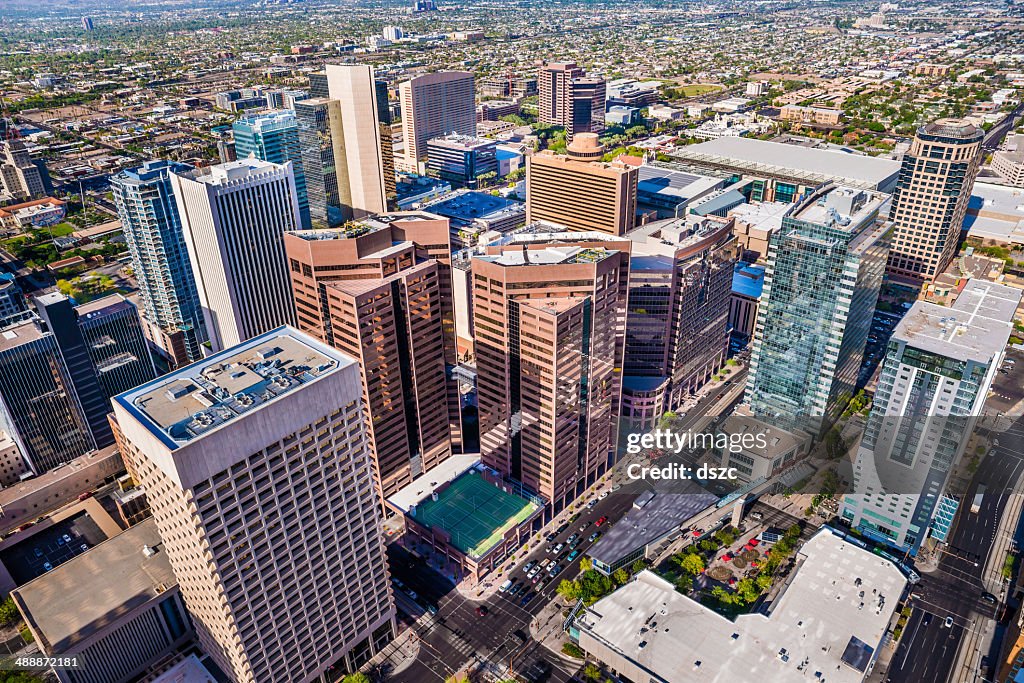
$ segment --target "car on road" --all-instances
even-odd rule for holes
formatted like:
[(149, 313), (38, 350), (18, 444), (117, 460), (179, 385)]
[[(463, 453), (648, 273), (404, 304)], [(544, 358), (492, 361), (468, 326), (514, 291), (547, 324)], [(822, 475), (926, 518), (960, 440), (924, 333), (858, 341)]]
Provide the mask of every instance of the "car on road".
[(513, 584), (513, 580), (507, 579), (499, 588), (499, 592), (503, 593), (507, 591), (511, 588)]
[(596, 522), (596, 526), (600, 527), (608, 521), (608, 517), (606, 516), (601, 516)]
[(583, 542), (583, 538), (577, 538), (577, 539), (570, 544), (569, 543), (569, 548), (574, 550), (575, 549)]
[(65, 541), (63, 542), (69, 543), (72, 541), (72, 537), (68, 534), (64, 534), (61, 538)]
[(599, 532), (595, 531), (595, 532), (590, 535), (592, 536), (588, 537), (588, 539), (591, 543), (595, 541), (601, 536), (601, 532)]
[(560, 542), (555, 546), (551, 550), (550, 552), (555, 555), (556, 555), (562, 551), (562, 550), (565, 546), (565, 544)]
[(39, 558), (43, 557), (43, 551), (39, 548), (34, 548), (34, 553), (37, 558)]
[(591, 522), (587, 521), (579, 527), (579, 531), (582, 532), (584, 531), (590, 526)]
[(89, 549), (88, 545), (83, 543), (83, 544), (80, 545), (80, 547), (83, 552), (88, 550)]
[(534, 577), (538, 575), (540, 571), (539, 567), (535, 567), (531, 569), (526, 573), (527, 578), (533, 579)]
[(548, 534), (545, 538), (546, 542), (549, 543), (553, 542), (557, 537), (556, 533), (553, 532)]
[(414, 591), (410, 589), (406, 588), (405, 591), (408, 596), (414, 601), (418, 600), (418, 594)]
[(569, 528), (569, 523), (567, 522), (562, 524), (555, 531), (556, 535), (559, 535), (565, 531)]
[(556, 560), (556, 562), (563, 562), (568, 555), (569, 553), (568, 549), (560, 554)]
[(483, 617), (487, 615), (488, 611), (486, 606), (481, 605), (476, 607), (475, 612), (478, 617)]
[(588, 509), (592, 509), (596, 506), (598, 501), (595, 499), (590, 501), (587, 505)]
[(567, 562), (571, 562), (577, 558), (580, 554), (579, 550), (574, 550), (568, 555), (567, 559), (566, 557)]
[(536, 560), (531, 560), (523, 566), (523, 570), (527, 572), (531, 570), (533, 567), (537, 565), (538, 561)]
[(763, 519), (764, 516), (762, 512), (759, 511), (755, 511), (750, 513), (750, 517), (755, 520), (759, 520)]
[(609, 494), (609, 490), (604, 490), (600, 494), (599, 493), (598, 500), (602, 500), (606, 498)]
[(566, 540), (566, 544), (570, 544), (578, 538), (579, 538), (579, 534), (577, 533), (573, 533), (573, 534), (569, 536)]
[(540, 594), (543, 590), (548, 584), (548, 580), (546, 579), (539, 582), (536, 586), (535, 590), (537, 594)]
[(563, 565), (555, 565), (550, 571), (549, 573), (552, 578), (558, 575), (563, 569)]
[(991, 593), (987, 592), (981, 592), (981, 600), (989, 604), (994, 605), (997, 601), (996, 596)]
[(944, 627), (946, 628), (950, 628), (954, 625), (954, 620), (952, 616), (947, 616), (947, 617), (944, 623)]

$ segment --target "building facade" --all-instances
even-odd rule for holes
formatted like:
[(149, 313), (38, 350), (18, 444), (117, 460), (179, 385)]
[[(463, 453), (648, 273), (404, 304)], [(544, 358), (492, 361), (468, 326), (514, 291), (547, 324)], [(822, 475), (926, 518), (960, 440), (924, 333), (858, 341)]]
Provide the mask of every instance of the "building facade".
[(497, 141), (482, 138), (468, 137), (454, 134), (432, 139), (427, 142), (428, 157), (427, 170), (436, 173), (437, 177), (457, 185), (475, 188), (479, 177), (493, 173), (496, 178), (498, 171), (498, 162), (496, 156)]
[[(546, 151), (527, 157), (527, 222), (546, 221), (564, 226), (572, 230), (595, 231), (621, 236), (633, 227), (636, 213), (638, 169), (616, 161), (605, 163), (599, 161), (605, 152), (594, 134), (579, 134), (571, 143), (568, 156), (562, 156)], [(585, 197), (585, 202), (575, 200)]]
[(138, 282), (144, 317), (159, 329), (160, 342), (158, 346), (165, 350), (172, 364), (178, 366), (201, 359), (200, 345), (206, 340), (205, 329), (199, 297), (170, 180), (170, 174), (188, 172), (189, 166), (170, 161), (151, 161), (138, 168), (124, 171), (111, 178), (111, 187), (132, 259), (133, 273)]
[(209, 342), (215, 352), (285, 324), (293, 324), (295, 317), (282, 238), (283, 233), (299, 228), (300, 220), (294, 179), (290, 162), (283, 165), (247, 158), (226, 164), (171, 174), (171, 180), (201, 304)]
[(692, 217), (655, 222), (626, 234), (632, 242), (624, 364), (622, 419), (634, 429), (654, 427), (664, 412), (677, 409), (687, 397), (697, 391), (725, 363), (729, 341), (729, 294), (738, 250), (735, 237), (731, 233), (732, 219)]
[(280, 327), (114, 399), (119, 447), (147, 494), (163, 544), (202, 648), (234, 682), (314, 681), (327, 672), (355, 671), (393, 637), (395, 615), (360, 406), (359, 371), (352, 359), (295, 330)]
[(105, 396), (109, 398), (154, 379), (157, 374), (136, 306), (118, 293), (75, 307), (77, 321), (95, 371)]
[(468, 72), (440, 72), (418, 76), (399, 85), (399, 91), (402, 115), (402, 127), (405, 144), (405, 163), (408, 168), (415, 169), (427, 153), (427, 140), (452, 133), (468, 136), (476, 136), (475, 84), (473, 74)]
[(617, 448), (629, 265), (630, 241), (596, 232), (574, 234), (559, 226), (536, 224), (506, 236), (472, 259), (473, 303), (481, 457), (483, 463), (545, 500), (556, 514), (612, 466)]
[(926, 537), (939, 508), (949, 476), (962, 457), (1000, 365), (1022, 295), (1019, 289), (980, 280), (970, 280), (951, 307), (917, 301), (896, 327), (889, 342), (870, 413), (854, 466), (854, 492), (844, 497), (842, 517), (866, 536), (915, 555)]
[(295, 190), (299, 208), (301, 228), (308, 229), (310, 225), (309, 204), (307, 194), (302, 152), (299, 137), (299, 126), (294, 112), (290, 110), (283, 110), (245, 117), (234, 122), (233, 129), (236, 159), (244, 159), (250, 155), (258, 159), (278, 164), (285, 164), (290, 162), (294, 176)]
[(604, 130), (606, 89), (604, 78), (588, 77), (582, 68), (571, 62), (538, 62), (538, 100), (540, 122), (564, 127), (569, 140), (579, 133), (599, 133)]
[(0, 198), (19, 199), (29, 199), (46, 193), (46, 180), (43, 175), (44, 171), (34, 162), (22, 142), (16, 139), (10, 139), (0, 145)]
[[(783, 217), (782, 226), (769, 245), (762, 298), (759, 308), (745, 398), (755, 415), (786, 420), (809, 418), (814, 422), (842, 408), (853, 395), (882, 278), (888, 246), (884, 239), (886, 227), (878, 219), (878, 213), (886, 198), (880, 194), (827, 184), (801, 202)], [(817, 431), (816, 424), (804, 424), (805, 430)]]
[(972, 124), (946, 119), (928, 124), (919, 129), (908, 152), (904, 155), (889, 217), (895, 228), (888, 270), (895, 275), (914, 280), (931, 280), (945, 270), (958, 252), (961, 231), (976, 176), (981, 162), (984, 131)]

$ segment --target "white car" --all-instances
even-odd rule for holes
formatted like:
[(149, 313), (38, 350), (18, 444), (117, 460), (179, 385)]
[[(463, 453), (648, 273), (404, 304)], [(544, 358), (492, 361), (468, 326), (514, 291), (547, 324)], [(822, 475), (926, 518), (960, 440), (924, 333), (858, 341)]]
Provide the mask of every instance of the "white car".
[(535, 577), (539, 572), (540, 571), (539, 567), (535, 566), (527, 572), (526, 576), (531, 579)]
[(605, 489), (598, 497), (599, 501), (605, 499), (609, 494), (609, 492)]

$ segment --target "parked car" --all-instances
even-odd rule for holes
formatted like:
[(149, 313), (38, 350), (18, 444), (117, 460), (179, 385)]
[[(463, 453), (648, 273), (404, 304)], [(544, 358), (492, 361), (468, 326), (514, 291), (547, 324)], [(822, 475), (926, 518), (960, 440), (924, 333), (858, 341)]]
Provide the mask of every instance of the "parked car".
[(944, 623), (944, 627), (946, 628), (950, 628), (954, 625), (954, 620), (952, 616), (951, 615), (946, 617), (946, 619)]
[(600, 537), (601, 533), (596, 531), (592, 533), (590, 537), (588, 537), (588, 541), (593, 542), (597, 540)]
[(507, 579), (499, 588), (499, 592), (503, 593), (507, 591), (512, 587), (513, 583), (512, 579)]
[(596, 526), (600, 527), (601, 526), (608, 521), (608, 517), (607, 516), (603, 516), (596, 521)]
[(487, 615), (488, 611), (486, 606), (481, 605), (476, 607), (475, 612), (478, 617), (483, 617)]

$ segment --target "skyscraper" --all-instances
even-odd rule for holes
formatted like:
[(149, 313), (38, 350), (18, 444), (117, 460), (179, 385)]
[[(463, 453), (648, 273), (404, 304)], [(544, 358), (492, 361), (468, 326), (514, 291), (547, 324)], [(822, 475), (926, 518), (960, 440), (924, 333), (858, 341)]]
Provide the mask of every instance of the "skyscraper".
[(81, 19), (82, 26), (85, 31), (90, 32), (94, 30), (94, 24), (92, 18), (84, 15)]
[(295, 180), (296, 196), (299, 207), (301, 228), (306, 229), (310, 228), (310, 219), (305, 177), (299, 138), (299, 129), (294, 110), (282, 110), (268, 113), (249, 116), (238, 120), (233, 125), (236, 158), (245, 158), (250, 156), (277, 164), (291, 162)]
[(472, 259), (474, 326), (475, 330), (481, 461), (545, 499), (556, 514), (613, 465), (617, 445), (629, 267), (630, 240), (592, 232), (569, 232), (556, 225), (534, 224), (505, 236)]
[(733, 218), (692, 217), (657, 221), (636, 229), (626, 235), (631, 241), (629, 296), (623, 375), (623, 419), (634, 428), (652, 429), (664, 413), (678, 408), (687, 396), (701, 387), (725, 363), (729, 339), (728, 321), (731, 285), (739, 246), (732, 232)]
[(23, 292), (17, 282), (17, 277), (13, 273), (0, 272), (0, 329), (16, 323), (25, 321), (32, 316), (26, 304)]
[(157, 374), (142, 327), (138, 311), (135, 305), (118, 293), (75, 307), (78, 325), (97, 376), (105, 396), (109, 398), (156, 378)]
[(237, 682), (314, 681), (327, 672), (355, 671), (393, 637), (395, 615), (360, 406), (359, 371), (351, 358), (289, 327), (270, 331), (118, 397), (114, 401), (119, 448), (146, 491), (166, 552), (203, 650)]
[(4, 143), (0, 143), (0, 198), (4, 198), (4, 194), (11, 199), (29, 199), (33, 197), (43, 195), (46, 191), (46, 182), (43, 177), (43, 172), (38, 165), (34, 163), (24, 145), (19, 139), (9, 139)]
[(123, 171), (112, 178), (111, 187), (132, 259), (134, 275), (138, 282), (144, 317), (159, 329), (158, 345), (167, 353), (172, 365), (182, 365), (202, 358), (200, 346), (206, 338), (199, 298), (170, 178), (171, 172), (186, 173), (190, 167), (170, 161), (151, 161), (138, 168)]
[(334, 150), (343, 149), (347, 181), (347, 193), (341, 179), (342, 160), (336, 157), (335, 163), (339, 176), (339, 191), (344, 205), (346, 195), (354, 218), (384, 212), (387, 208), (385, 168), (393, 164), (382, 148), (382, 131), (379, 119), (373, 68), (368, 65), (347, 64), (343, 65), (327, 65), (326, 70), (330, 98), (339, 102), (340, 129), (332, 124), (332, 140), (336, 140)]
[(394, 213), (373, 217), (333, 230), (302, 231), (285, 235), (299, 328), (357, 359), (363, 376), (363, 407), (366, 413), (370, 449), (375, 461), (375, 482), (383, 500), (450, 456), (462, 443), (460, 394), (449, 370), (455, 361), (450, 256), (447, 245), (449, 220), (419, 212), (412, 214)]
[(55, 337), (42, 329), (38, 322), (29, 321), (5, 329), (0, 337), (0, 422), (5, 423), (35, 472), (40, 474), (84, 454), (96, 446), (69, 372), (63, 360)]
[(567, 140), (582, 132), (598, 133), (604, 130), (606, 85), (603, 78), (586, 76), (584, 70), (572, 62), (543, 62), (538, 62), (538, 102), (540, 122), (565, 127)]
[[(295, 111), (309, 206), (311, 225), (318, 228), (335, 226), (352, 218), (351, 198), (348, 192), (348, 169), (345, 160), (343, 133), (341, 123), (340, 103), (336, 100), (316, 98), (296, 102)], [(342, 162), (340, 170), (338, 166), (338, 158)]]
[(972, 124), (952, 119), (942, 119), (921, 127), (903, 158), (889, 216), (895, 228), (889, 263), (890, 273), (912, 280), (930, 280), (943, 272), (956, 255), (962, 228), (975, 178), (981, 165), (984, 131)]
[(290, 162), (280, 165), (249, 157), (229, 163), (171, 174), (171, 181), (194, 274), (209, 342), (216, 352), (285, 324), (293, 324), (295, 317), (282, 238), (283, 233), (299, 228), (299, 212)]
[(475, 137), (476, 129), (475, 90), (473, 74), (468, 72), (439, 72), (415, 77), (399, 85), (405, 152), (405, 163), (410, 169), (416, 168), (427, 153), (427, 140), (452, 133)]
[(871, 410), (854, 465), (854, 492), (844, 498), (842, 516), (865, 535), (914, 555), (924, 541), (953, 468), (962, 457), (1002, 359), (1022, 293), (1018, 289), (980, 280), (970, 280), (950, 308), (918, 300), (896, 327), (888, 345)]
[(527, 157), (527, 222), (548, 221), (575, 230), (588, 231), (593, 230), (621, 236), (633, 227), (636, 217), (638, 170), (619, 161), (604, 163), (600, 161), (605, 151), (594, 133), (582, 133), (569, 144), (567, 157), (546, 151)]
[[(886, 198), (880, 194), (828, 184), (798, 202), (783, 216), (781, 229), (772, 237), (767, 256), (767, 267), (745, 397), (755, 415), (785, 419), (822, 418), (842, 409), (853, 395), (874, 310), (882, 280), (888, 247), (883, 237), (887, 227), (878, 220), (878, 213)], [(817, 431), (818, 425), (806, 426), (805, 431)]]

